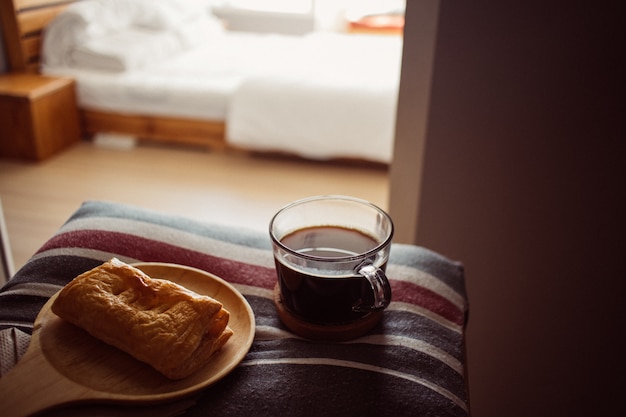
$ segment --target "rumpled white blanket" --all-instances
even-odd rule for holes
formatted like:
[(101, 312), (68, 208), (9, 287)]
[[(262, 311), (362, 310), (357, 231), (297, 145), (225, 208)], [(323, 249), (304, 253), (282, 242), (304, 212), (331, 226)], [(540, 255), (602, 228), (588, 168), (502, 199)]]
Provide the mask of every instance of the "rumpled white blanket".
[(45, 65), (54, 66), (68, 66), (71, 62), (71, 52), (78, 45), (90, 39), (96, 38), (110, 32), (123, 29), (129, 25), (131, 19), (135, 14), (136, 5), (127, 0), (86, 0), (80, 2), (76, 2), (67, 7), (63, 12), (56, 16), (44, 30), (42, 53), (42, 59)]
[(45, 28), (42, 61), (45, 67), (73, 67), (111, 71), (122, 71), (141, 68), (153, 63), (161, 62), (196, 46), (205, 38), (221, 32), (221, 25), (218, 20), (210, 15), (206, 0), (86, 0), (72, 4)]
[(158, 62), (166, 59), (177, 51), (179, 45), (178, 38), (170, 32), (155, 32), (150, 30), (126, 28), (120, 31), (108, 33), (88, 40), (75, 46), (69, 54), (71, 65), (85, 68), (109, 71), (124, 71), (128, 69), (143, 67), (153, 62)]

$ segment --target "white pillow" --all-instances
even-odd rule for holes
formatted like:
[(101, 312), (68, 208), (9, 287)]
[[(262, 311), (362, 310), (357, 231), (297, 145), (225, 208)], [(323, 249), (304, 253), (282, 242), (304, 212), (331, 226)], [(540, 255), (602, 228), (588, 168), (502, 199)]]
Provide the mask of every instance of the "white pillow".
[(206, 0), (135, 0), (140, 8), (140, 12), (135, 15), (132, 23), (136, 26), (156, 30), (173, 30), (178, 29), (183, 22), (192, 18), (202, 16), (209, 16), (210, 12)]

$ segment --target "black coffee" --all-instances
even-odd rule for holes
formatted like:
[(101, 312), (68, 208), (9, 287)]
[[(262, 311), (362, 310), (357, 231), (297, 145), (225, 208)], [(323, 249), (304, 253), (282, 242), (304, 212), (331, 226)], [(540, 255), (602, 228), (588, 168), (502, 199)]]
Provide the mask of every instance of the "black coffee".
[(335, 226), (315, 226), (317, 227), (304, 228), (287, 235), (281, 239), (281, 243), (290, 248), (304, 254), (327, 258), (333, 258), (357, 255), (369, 251), (377, 246), (376, 240), (360, 231), (352, 229)]
[[(340, 275), (331, 278), (316, 276), (314, 268), (307, 268), (306, 272), (298, 271), (276, 260), (279, 283), (284, 304), (289, 310), (307, 320), (322, 324), (336, 324), (349, 322), (362, 317), (367, 313), (353, 311), (352, 306), (362, 303), (372, 305), (374, 296), (368, 280), (355, 274)], [(321, 226), (297, 230), (281, 239), (282, 244), (298, 252), (312, 256), (329, 259), (357, 255), (367, 252), (377, 246), (376, 240), (361, 231), (335, 226)], [(349, 269), (357, 267), (358, 262), (348, 262)], [(386, 269), (383, 264), (380, 269)]]

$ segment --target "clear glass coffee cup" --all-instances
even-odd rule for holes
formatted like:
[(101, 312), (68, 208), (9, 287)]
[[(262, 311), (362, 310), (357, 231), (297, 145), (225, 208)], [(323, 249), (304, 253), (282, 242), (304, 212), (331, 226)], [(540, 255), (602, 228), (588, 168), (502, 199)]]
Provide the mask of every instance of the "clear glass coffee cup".
[(312, 197), (296, 201), (279, 210), (270, 221), (270, 234), (277, 273), (275, 300), (281, 320), (294, 332), (306, 337), (338, 340), (355, 337), (369, 330), (380, 320), (381, 314), (391, 301), (391, 288), (385, 273), (390, 251), (394, 228), (392, 220), (386, 212), (368, 201), (352, 197), (331, 195)]

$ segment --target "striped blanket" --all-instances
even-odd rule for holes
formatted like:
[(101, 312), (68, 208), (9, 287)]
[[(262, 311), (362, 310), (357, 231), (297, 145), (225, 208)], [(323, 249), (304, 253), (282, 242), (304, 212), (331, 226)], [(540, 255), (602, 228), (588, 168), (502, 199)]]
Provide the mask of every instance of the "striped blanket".
[(464, 334), (468, 307), (465, 293), (463, 266), (426, 249), (410, 245), (393, 244), (387, 271), (393, 291), (393, 299), (380, 324), (366, 336), (344, 343), (311, 342), (294, 336), (279, 321), (273, 302), (272, 292), (276, 279), (269, 237), (259, 232), (206, 223), (114, 203), (93, 201), (84, 203), (59, 230), (0, 291), (0, 365), (3, 374), (15, 364), (27, 346), (35, 317), (47, 299), (75, 276), (98, 265), (114, 256), (126, 262), (150, 261), (182, 264), (208, 271), (232, 283), (247, 299), (255, 312), (256, 332), (252, 348), (239, 366), (226, 377), (200, 394), (193, 406), (186, 411), (186, 416), (279, 416), (303, 415), (416, 416), (467, 416), (469, 412), (464, 370)]

